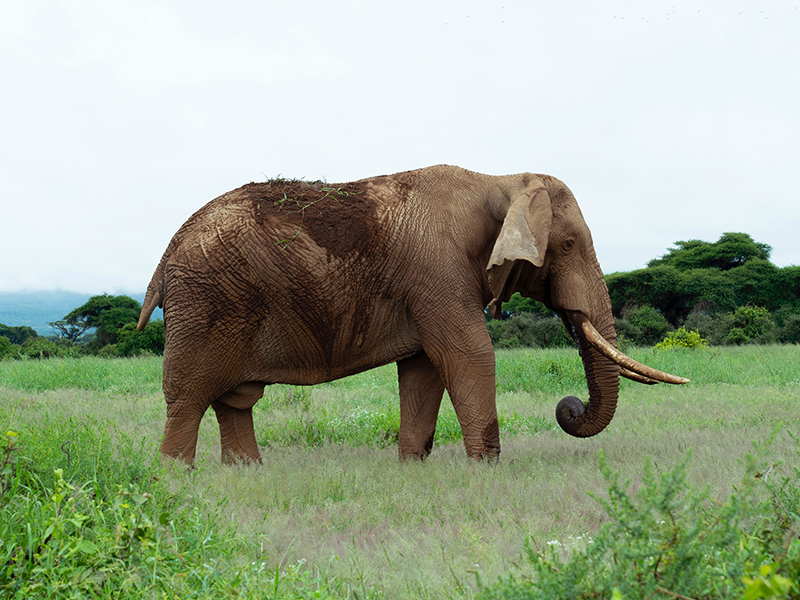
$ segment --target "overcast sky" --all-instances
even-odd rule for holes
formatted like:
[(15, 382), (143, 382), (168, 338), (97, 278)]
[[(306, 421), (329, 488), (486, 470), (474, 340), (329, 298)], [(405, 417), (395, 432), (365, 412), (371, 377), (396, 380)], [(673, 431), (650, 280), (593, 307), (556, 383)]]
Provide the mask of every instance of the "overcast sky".
[(287, 1), (166, 2), (114, 0), (56, 1), (0, 0), (0, 291), (62, 289), (91, 293), (143, 291), (171, 236), (190, 215), (209, 200), (242, 184), (279, 175), (339, 182), (443, 163), (495, 175), (528, 171), (556, 175), (574, 191), (591, 230), (604, 272), (633, 270), (665, 252), (678, 239), (716, 240), (725, 231), (743, 231), (772, 246), (776, 265), (800, 264), (800, 1), (583, 1)]

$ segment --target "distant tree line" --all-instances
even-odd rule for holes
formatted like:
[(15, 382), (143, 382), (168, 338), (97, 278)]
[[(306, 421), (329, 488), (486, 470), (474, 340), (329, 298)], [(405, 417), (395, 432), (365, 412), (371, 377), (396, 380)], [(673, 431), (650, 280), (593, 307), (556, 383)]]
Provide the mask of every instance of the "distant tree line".
[(62, 319), (49, 323), (55, 333), (50, 336), (40, 336), (31, 327), (13, 327), (0, 324), (0, 359), (26, 358), (75, 357), (86, 355), (97, 355), (106, 357), (129, 356), (144, 354), (162, 354), (164, 347), (164, 320), (152, 320), (143, 331), (139, 332), (136, 326), (142, 306), (134, 299), (124, 295), (115, 296), (104, 294), (91, 297), (84, 305), (73, 310)]
[[(669, 333), (680, 327), (696, 331), (712, 345), (732, 345), (752, 343), (800, 343), (800, 266), (779, 268), (770, 262), (771, 246), (754, 241), (747, 233), (725, 233), (714, 243), (699, 240), (679, 241), (664, 256), (650, 261), (646, 268), (628, 272), (610, 274), (605, 277), (615, 318), (615, 328), (623, 345), (650, 346), (664, 339)], [(515, 294), (503, 307), (504, 319), (487, 323), (493, 341), (497, 347), (531, 346), (536, 347), (568, 346), (572, 344), (558, 318), (543, 305)]]

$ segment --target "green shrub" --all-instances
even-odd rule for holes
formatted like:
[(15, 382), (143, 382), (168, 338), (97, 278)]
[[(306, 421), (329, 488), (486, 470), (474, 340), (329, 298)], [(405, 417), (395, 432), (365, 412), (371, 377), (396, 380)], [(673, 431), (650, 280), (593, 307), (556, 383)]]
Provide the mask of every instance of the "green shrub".
[(774, 312), (772, 316), (776, 326), (775, 337), (777, 342), (783, 343), (796, 344), (800, 343), (800, 311), (795, 307), (786, 305), (782, 307)]
[(4, 360), (11, 357), (15, 352), (14, 346), (9, 339), (5, 336), (0, 336), (0, 360)]
[(145, 467), (146, 477), (131, 478), (130, 463), (143, 466), (142, 453), (118, 455), (121, 439), (117, 439), (116, 450), (106, 443), (102, 430), (87, 428), (87, 435), (100, 435), (100, 463), (116, 486), (109, 493), (88, 464), (72, 470), (72, 478), (63, 466), (46, 471), (40, 464), (52, 446), (67, 464), (52, 432), (33, 433), (21, 444), (16, 441), (26, 436), (10, 430), (0, 438), (0, 598), (46, 598), (54, 600), (80, 598), (257, 598), (266, 597), (282, 599), (340, 597), (328, 591), (328, 583), (299, 564), (273, 567), (253, 558), (262, 556), (226, 524), (222, 514), (225, 505), (204, 506), (202, 501), (180, 506), (172, 493), (156, 460), (151, 468)]
[(749, 343), (750, 339), (747, 335), (744, 329), (739, 327), (732, 327), (729, 331), (724, 340), (725, 343), (729, 345), (741, 345)]
[(663, 338), (666, 333), (670, 330), (670, 326), (663, 314), (651, 306), (635, 307), (623, 312), (622, 316), (641, 332), (640, 339), (635, 341), (643, 345), (652, 345)]
[(10, 340), (12, 344), (21, 345), (30, 339), (38, 337), (38, 333), (30, 327), (24, 326), (10, 326), (0, 323), (0, 336), (6, 337)]
[(615, 318), (615, 330), (617, 334), (618, 347), (624, 352), (628, 346), (640, 346), (645, 345), (641, 342), (642, 336), (642, 332), (625, 318)]
[(624, 339), (626, 343), (637, 346), (651, 346), (661, 340), (671, 328), (666, 318), (655, 308), (646, 305), (631, 307), (623, 310), (620, 318), (615, 319), (615, 329), (618, 335)]
[(669, 333), (665, 339), (661, 343), (656, 344), (656, 348), (661, 349), (670, 349), (685, 348), (690, 349), (708, 347), (708, 342), (696, 331), (688, 330), (684, 327), (681, 327), (677, 330)]
[(574, 344), (560, 319), (556, 317), (543, 317), (535, 313), (524, 312), (504, 320), (493, 320), (486, 323), (493, 343), (497, 348), (514, 348), (521, 347), (550, 348), (567, 347)]
[[(695, 330), (712, 345), (740, 345), (753, 343), (762, 344), (772, 343), (776, 341), (785, 341), (791, 343), (792, 333), (791, 325), (785, 330), (780, 327), (776, 327), (776, 322), (765, 307), (748, 305), (739, 308), (732, 312), (711, 314), (699, 311), (692, 312), (686, 319), (682, 325), (687, 329)], [(787, 308), (782, 317), (783, 322), (789, 317), (791, 309)], [(782, 335), (790, 339), (778, 340)]]
[(682, 326), (688, 330), (697, 331), (700, 336), (708, 341), (712, 345), (723, 345), (725, 338), (730, 330), (731, 326), (731, 321), (730, 316), (723, 313), (711, 314), (701, 311), (693, 311), (686, 319)]
[(776, 336), (777, 340), (782, 343), (800, 344), (800, 315), (796, 314), (787, 318), (783, 325), (779, 329)]
[(31, 338), (22, 345), (19, 351), (19, 356), (36, 359), (44, 359), (63, 355), (58, 346), (52, 341), (45, 338), (38, 337), (36, 338)]
[(542, 303), (527, 297), (522, 296), (519, 292), (515, 292), (511, 297), (508, 302), (503, 303), (502, 310), (510, 316), (517, 315), (524, 313), (530, 313), (535, 314), (541, 317), (550, 317), (554, 315), (554, 311), (550, 310)]
[(485, 599), (541, 600), (608, 598), (617, 600), (660, 597), (713, 599), (734, 598), (756, 599), (766, 597), (797, 598), (800, 593), (800, 542), (796, 534), (800, 525), (800, 468), (784, 476), (763, 477), (763, 473), (774, 469), (765, 458), (768, 441), (747, 458), (744, 478), (729, 501), (722, 503), (686, 485), (686, 470), (691, 454), (673, 469), (659, 476), (646, 461), (641, 487), (635, 495), (629, 492), (629, 482), (620, 482), (618, 473), (613, 473), (601, 453), (601, 468), (608, 485), (608, 499), (598, 499), (610, 519), (593, 539), (582, 541), (567, 558), (560, 543), (541, 544), (529, 539), (526, 548), (529, 571), (511, 575), (490, 586), (483, 586), (478, 598)]
[(130, 323), (122, 327), (118, 333), (118, 341), (116, 345), (116, 351), (119, 356), (132, 356), (140, 354), (163, 354), (165, 339), (164, 323), (161, 319), (149, 322), (143, 331), (138, 331), (135, 323)]
[(761, 343), (769, 343), (774, 341), (771, 336), (774, 327), (774, 323), (768, 310), (761, 306), (748, 305), (737, 308), (732, 315), (732, 323), (734, 329), (741, 329), (745, 337), (750, 341)]

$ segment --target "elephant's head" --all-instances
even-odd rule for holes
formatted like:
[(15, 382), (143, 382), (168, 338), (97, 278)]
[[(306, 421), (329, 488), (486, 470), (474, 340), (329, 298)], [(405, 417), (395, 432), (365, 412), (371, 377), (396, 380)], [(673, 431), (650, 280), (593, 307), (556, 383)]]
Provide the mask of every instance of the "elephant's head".
[(548, 176), (526, 174), (504, 194), (511, 200), (487, 267), (490, 292), (493, 298), (488, 308), (494, 317), (499, 316), (501, 305), (515, 292), (542, 302), (560, 315), (566, 327), (579, 346), (590, 394), (588, 406), (572, 395), (561, 400), (556, 411), (557, 421), (564, 431), (576, 437), (589, 437), (602, 431), (612, 419), (616, 408), (620, 375), (644, 383), (688, 383), (686, 379), (658, 371), (635, 361), (617, 350), (616, 335), (608, 291), (594, 251), (591, 235), (572, 193), (561, 181)]

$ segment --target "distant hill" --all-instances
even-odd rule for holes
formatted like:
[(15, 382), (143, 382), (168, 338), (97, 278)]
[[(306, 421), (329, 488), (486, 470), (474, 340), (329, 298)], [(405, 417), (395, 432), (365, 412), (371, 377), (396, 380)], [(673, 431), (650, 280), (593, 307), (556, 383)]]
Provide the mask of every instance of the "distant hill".
[[(0, 323), (11, 326), (30, 326), (43, 336), (52, 335), (53, 331), (48, 322), (60, 320), (71, 311), (87, 302), (91, 296), (97, 294), (86, 294), (64, 291), (39, 291), (35, 292), (0, 292)], [(161, 309), (156, 309), (151, 319), (159, 319), (164, 317)], [(144, 293), (138, 294), (124, 294), (136, 299), (141, 303), (144, 298)]]

